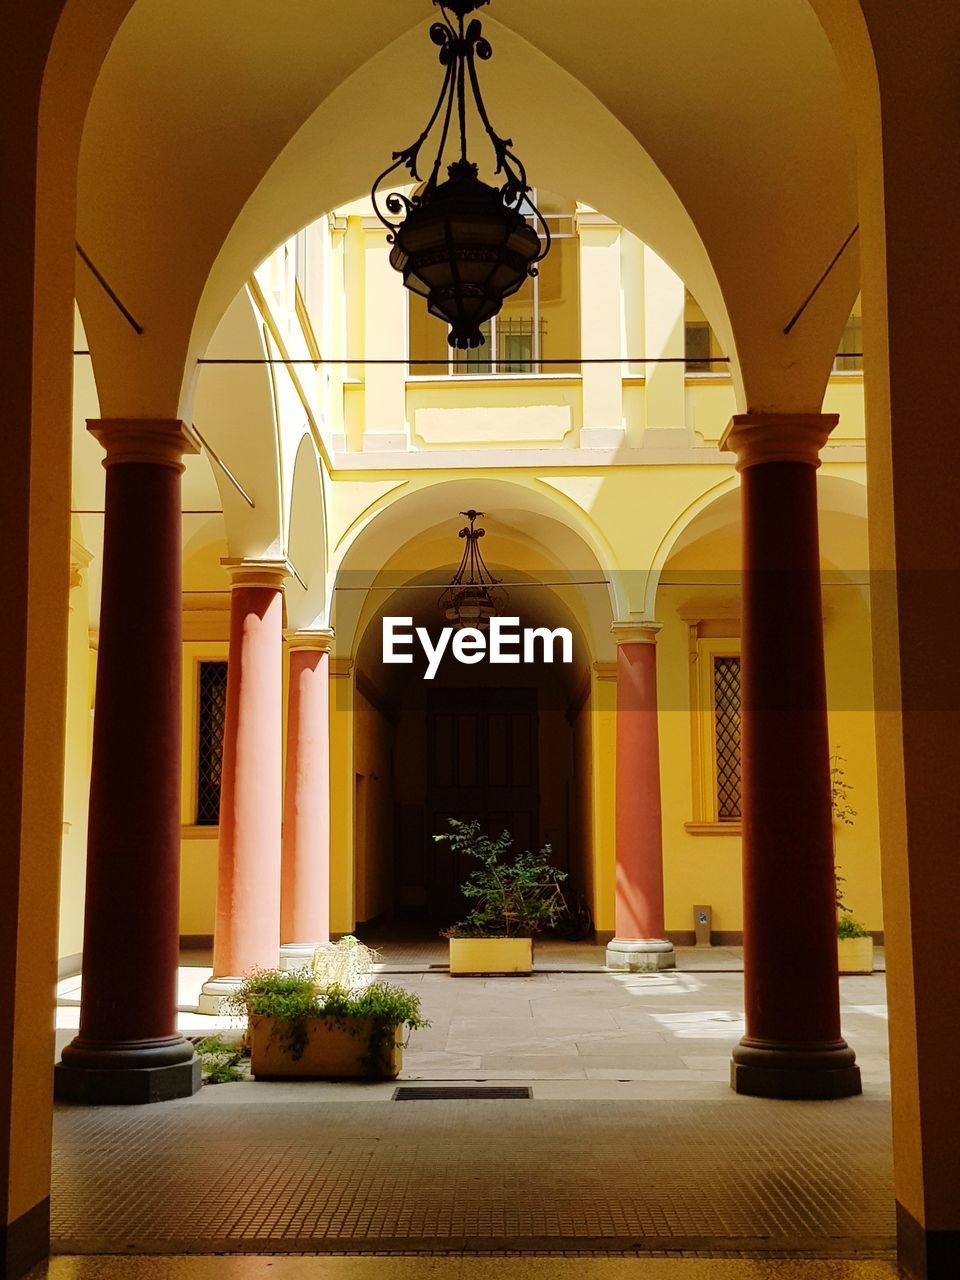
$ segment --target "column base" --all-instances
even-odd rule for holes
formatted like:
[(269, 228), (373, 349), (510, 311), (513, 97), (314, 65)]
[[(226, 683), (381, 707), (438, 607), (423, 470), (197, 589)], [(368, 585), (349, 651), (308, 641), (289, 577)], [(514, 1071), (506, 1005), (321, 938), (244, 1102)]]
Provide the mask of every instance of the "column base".
[(605, 958), (606, 967), (613, 970), (635, 972), (657, 972), (676, 968), (676, 958), (673, 944), (667, 940), (657, 939), (623, 939), (615, 937), (607, 944)]
[(55, 1065), (54, 1096), (57, 1101), (94, 1105), (127, 1105), (146, 1104), (193, 1096), (201, 1087), (201, 1063), (191, 1043), (180, 1035), (155, 1041), (143, 1042), (90, 1043), (78, 1037), (63, 1049), (61, 1062)]
[(320, 943), (290, 943), (281, 945), (279, 964), (280, 969), (286, 971), (294, 971), (310, 968), (316, 951), (320, 947), (324, 945)]
[(750, 1039), (745, 1037), (733, 1051), (731, 1066), (731, 1087), (735, 1092), (749, 1096), (789, 1100), (828, 1100), (856, 1096), (862, 1093), (860, 1069), (855, 1063), (855, 1052), (843, 1040), (820, 1045), (803, 1046)]
[(198, 1013), (216, 1017), (233, 1015), (221, 1009), (221, 1000), (235, 996), (244, 980), (239, 977), (228, 977), (210, 978), (203, 984), (198, 1001)]

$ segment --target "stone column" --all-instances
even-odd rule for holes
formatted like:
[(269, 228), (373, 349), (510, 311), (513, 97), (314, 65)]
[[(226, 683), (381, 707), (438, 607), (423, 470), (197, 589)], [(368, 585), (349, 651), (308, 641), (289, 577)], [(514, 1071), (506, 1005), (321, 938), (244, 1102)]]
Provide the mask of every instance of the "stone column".
[(183, 422), (163, 420), (97, 420), (88, 427), (107, 451), (102, 591), (87, 847), (82, 993), (79, 1035), (65, 1048), (56, 1070), (56, 1097), (86, 1103), (143, 1103), (190, 1095), (200, 1086), (200, 1064), (192, 1046), (176, 1029), (179, 916), (181, 724), (181, 455), (198, 449)]
[(606, 948), (607, 967), (643, 972), (675, 968), (674, 947), (664, 937), (663, 868), (656, 665), (656, 639), (660, 623), (613, 623), (617, 646), (616, 787), (616, 935)]
[(248, 559), (223, 561), (232, 578), (230, 633), (219, 834), (218, 878), (212, 979), (203, 985), (199, 1006), (202, 1013), (219, 1013), (220, 998), (234, 992), (244, 977), (256, 968), (277, 968), (279, 956), (281, 828), (282, 814), (282, 585), (290, 570), (286, 561)]
[(829, 751), (824, 662), (816, 478), (820, 450), (838, 420), (836, 415), (754, 415), (735, 416), (720, 445), (736, 453), (741, 478), (743, 559), (742, 618), (742, 814), (746, 1034), (733, 1054), (731, 1084), (737, 1092), (776, 1098), (832, 1098), (861, 1092), (859, 1067), (840, 1030)]
[(289, 665), (286, 768), (282, 857), (281, 903), (281, 967), (296, 968), (309, 963), (317, 946), (330, 941), (330, 652), (334, 633), (328, 629), (293, 633), (288, 635)]

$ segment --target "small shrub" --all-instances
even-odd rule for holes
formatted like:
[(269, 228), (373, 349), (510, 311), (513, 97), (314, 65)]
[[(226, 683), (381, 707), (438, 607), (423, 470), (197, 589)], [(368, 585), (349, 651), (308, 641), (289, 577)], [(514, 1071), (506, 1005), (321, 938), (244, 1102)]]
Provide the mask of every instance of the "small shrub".
[(196, 1042), (196, 1050), (201, 1060), (202, 1083), (212, 1085), (241, 1081), (246, 1078), (246, 1071), (241, 1068), (243, 1057), (242, 1046), (228, 1043), (219, 1035), (210, 1035)]
[(483, 834), (479, 821), (465, 822), (449, 819), (450, 831), (434, 835), (435, 842), (448, 844), (453, 851), (474, 859), (480, 864), (461, 887), (464, 896), (473, 903), (473, 908), (465, 919), (442, 933), (448, 937), (530, 937), (554, 925), (567, 906), (560, 886), (567, 874), (550, 865), (551, 846), (547, 843), (536, 853), (526, 851), (511, 855), (513, 838), (507, 830), (494, 840)]
[(871, 937), (870, 933), (863, 924), (847, 913), (839, 915), (837, 926), (837, 935), (839, 939), (849, 939)]

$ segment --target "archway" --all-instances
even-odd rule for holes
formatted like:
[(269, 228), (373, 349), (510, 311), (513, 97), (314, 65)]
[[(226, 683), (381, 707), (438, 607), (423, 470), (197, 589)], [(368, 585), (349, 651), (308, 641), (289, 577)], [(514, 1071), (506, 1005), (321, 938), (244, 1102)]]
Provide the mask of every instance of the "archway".
[[(465, 907), (457, 888), (470, 868), (454, 867), (432, 840), (450, 817), (479, 818), (493, 835), (508, 828), (521, 848), (552, 845), (554, 864), (569, 874), (571, 889), (585, 899), (595, 920), (609, 927), (610, 847), (601, 848), (594, 791), (598, 758), (590, 694), (593, 662), (611, 658), (612, 585), (586, 540), (590, 529), (559, 523), (569, 518), (556, 497), (509, 482), (477, 479), (432, 484), (393, 499), (358, 533), (342, 557), (336, 582), (333, 619), (339, 654), (353, 657), (354, 913), (356, 924), (386, 917), (420, 923), (435, 937), (438, 926), (452, 924)], [(520, 628), (568, 629), (569, 651), (557, 640), (553, 662), (465, 665), (447, 657), (428, 681), (420, 655), (412, 667), (383, 663), (383, 618), (405, 618), (404, 631), (421, 625), (435, 640), (444, 623), (436, 602), (456, 568), (462, 545), (456, 534), (465, 522), (456, 512), (482, 502), (485, 557), (505, 590), (504, 615), (518, 618)]]

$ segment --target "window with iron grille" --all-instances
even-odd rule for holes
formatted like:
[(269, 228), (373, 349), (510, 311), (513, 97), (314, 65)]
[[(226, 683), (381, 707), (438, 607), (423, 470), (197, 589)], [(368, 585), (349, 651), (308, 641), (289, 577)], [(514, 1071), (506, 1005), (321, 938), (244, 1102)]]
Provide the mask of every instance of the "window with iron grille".
[(207, 661), (199, 663), (199, 716), (196, 826), (218, 826), (219, 820), (223, 751), (223, 743), (226, 703), (227, 661)]
[(716, 768), (716, 791), (717, 819), (721, 822), (739, 821), (741, 817), (741, 697), (739, 656), (714, 656), (713, 665), (714, 744)]

